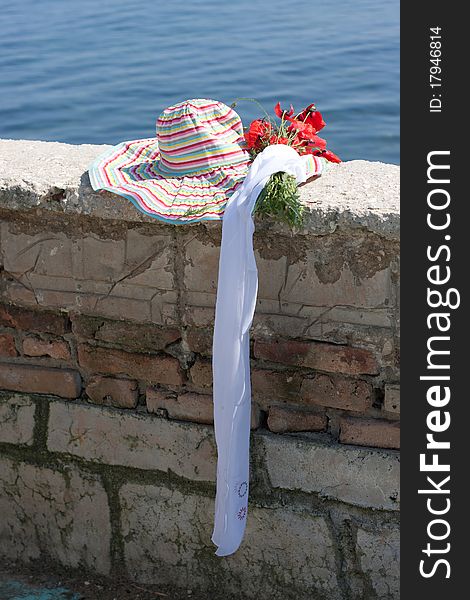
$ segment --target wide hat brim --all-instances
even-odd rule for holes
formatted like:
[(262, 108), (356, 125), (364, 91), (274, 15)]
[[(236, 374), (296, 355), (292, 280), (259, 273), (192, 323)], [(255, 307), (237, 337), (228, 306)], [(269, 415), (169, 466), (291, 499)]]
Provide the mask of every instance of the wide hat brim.
[(246, 176), (249, 166), (247, 153), (247, 162), (231, 166), (223, 166), (199, 173), (181, 176), (163, 171), (159, 160), (160, 156), (157, 137), (123, 142), (107, 150), (97, 158), (89, 168), (90, 181), (94, 190), (105, 190), (124, 197), (131, 201), (138, 209), (150, 216), (169, 223), (184, 223), (208, 220), (221, 220), (227, 201), (242, 183)]

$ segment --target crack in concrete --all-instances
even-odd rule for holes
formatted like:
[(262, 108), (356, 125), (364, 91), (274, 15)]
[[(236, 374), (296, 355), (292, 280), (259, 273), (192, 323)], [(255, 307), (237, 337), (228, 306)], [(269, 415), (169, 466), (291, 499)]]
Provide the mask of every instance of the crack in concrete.
[(92, 310), (95, 310), (100, 302), (102, 302), (108, 298), (119, 283), (121, 283), (127, 279), (134, 277), (144, 272), (149, 269), (154, 259), (163, 251), (161, 247), (154, 252), (135, 267), (130, 271), (121, 277), (114, 281), (105, 295), (101, 296), (96, 299)]

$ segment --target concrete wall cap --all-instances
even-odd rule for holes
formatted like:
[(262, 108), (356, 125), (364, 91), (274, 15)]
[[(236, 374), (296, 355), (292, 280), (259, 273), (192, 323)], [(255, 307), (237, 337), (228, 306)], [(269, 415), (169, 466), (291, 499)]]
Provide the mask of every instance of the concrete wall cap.
[[(0, 208), (22, 211), (37, 207), (54, 211), (95, 216), (99, 218), (139, 222), (156, 222), (139, 211), (129, 202), (123, 198), (118, 203), (112, 194), (98, 194), (92, 190), (86, 170), (92, 161), (109, 146), (103, 145), (70, 145), (65, 143), (21, 140), (0, 140)], [(330, 164), (327, 172), (315, 181), (300, 187), (301, 197), (307, 208), (304, 227), (298, 234), (323, 235), (338, 228), (365, 229), (391, 239), (399, 239), (399, 166), (362, 160), (355, 160), (336, 165)], [(207, 222), (206, 227), (220, 227), (220, 223)], [(277, 224), (267, 224), (271, 230), (284, 227)]]

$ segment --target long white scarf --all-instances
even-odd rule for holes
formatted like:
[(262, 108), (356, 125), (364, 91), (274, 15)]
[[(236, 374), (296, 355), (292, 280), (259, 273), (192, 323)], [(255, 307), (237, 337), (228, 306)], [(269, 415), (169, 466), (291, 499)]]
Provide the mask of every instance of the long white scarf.
[(247, 517), (249, 482), (249, 454), (251, 403), (249, 332), (255, 309), (258, 286), (258, 277), (253, 245), (254, 224), (252, 214), (256, 200), (271, 175), (281, 170), (295, 176), (298, 183), (303, 183), (307, 177), (306, 161), (291, 147), (284, 145), (271, 145), (256, 157), (242, 185), (230, 199), (225, 210), (223, 221), (213, 347), (213, 386), (215, 434), (218, 452), (215, 520), (212, 541), (218, 548), (215, 555), (226, 556), (236, 552), (242, 540)]

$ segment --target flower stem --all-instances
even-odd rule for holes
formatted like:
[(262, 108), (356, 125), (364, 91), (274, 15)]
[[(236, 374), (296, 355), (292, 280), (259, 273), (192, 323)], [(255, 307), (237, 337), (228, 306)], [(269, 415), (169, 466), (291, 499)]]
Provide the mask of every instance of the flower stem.
[(238, 97), (234, 99), (234, 100), (230, 105), (231, 108), (235, 108), (239, 100), (240, 101), (249, 101), (254, 103), (258, 105), (266, 116), (268, 121), (272, 124), (272, 120), (271, 117), (260, 102), (254, 98), (242, 97)]

